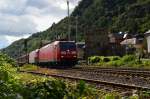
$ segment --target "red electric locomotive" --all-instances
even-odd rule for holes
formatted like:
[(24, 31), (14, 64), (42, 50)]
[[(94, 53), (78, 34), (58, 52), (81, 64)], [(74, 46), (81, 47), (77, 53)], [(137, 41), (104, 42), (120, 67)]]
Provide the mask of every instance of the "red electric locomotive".
[(77, 54), (76, 45), (74, 41), (56, 41), (52, 43), (45, 46), (40, 49), (39, 50), (39, 61), (38, 59), (39, 64), (43, 64), (46, 65), (44, 64), (50, 65), (48, 64), (53, 65), (67, 65), (65, 66), (75, 65), (77, 62)]
[(74, 41), (55, 41), (41, 48), (36, 50), (29, 53), (29, 55), (21, 56), (23, 57), (18, 58), (18, 63), (23, 63), (27, 62), (26, 63), (42, 65), (47, 66), (67, 66), (71, 67), (75, 65), (77, 62), (77, 50), (76, 45)]

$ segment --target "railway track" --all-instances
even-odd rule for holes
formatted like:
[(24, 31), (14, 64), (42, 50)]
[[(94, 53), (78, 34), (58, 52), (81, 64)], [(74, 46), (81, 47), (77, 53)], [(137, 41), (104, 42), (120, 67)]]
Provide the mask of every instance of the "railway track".
[(150, 75), (146, 74), (141, 71), (141, 73), (140, 75), (137, 71), (136, 73), (131, 71), (130, 72), (128, 71), (120, 71), (116, 72), (118, 71), (108, 70), (110, 71), (106, 70), (108, 71), (98, 70), (78, 70), (74, 69), (76, 70), (64, 70), (63, 73), (64, 71), (66, 75), (70, 75), (71, 74), (75, 77), (80, 77), (89, 78), (91, 79), (104, 81), (109, 82), (117, 83), (126, 84), (130, 85), (141, 86), (145, 87), (150, 88)]
[(78, 68), (73, 68), (74, 70), (79, 71), (92, 72), (90, 71), (97, 73), (108, 73), (122, 75), (136, 76), (141, 77), (150, 77), (150, 70), (146, 69), (132, 69), (118, 68), (102, 68), (88, 67), (76, 67)]
[[(97, 85), (95, 86), (100, 86), (100, 88), (105, 86), (117, 89), (122, 90), (136, 89), (137, 90), (150, 90), (150, 85), (136, 84), (135, 84), (131, 82), (126, 81), (126, 83), (121, 82), (119, 77), (119, 79), (115, 76), (119, 76), (118, 75), (114, 76), (117, 78), (115, 79), (111, 79), (115, 77), (113, 77), (109, 75), (107, 75), (103, 72), (100, 72), (103, 70), (93, 70), (93, 72), (90, 68), (90, 70), (84, 69), (67, 69), (69, 70), (64, 70), (58, 71), (61, 73), (55, 74), (47, 73), (45, 74), (44, 72), (36, 71), (22, 71), (20, 72), (25, 72), (34, 74), (44, 76), (50, 76), (52, 77), (65, 79), (77, 81), (82, 80), (87, 82), (88, 83)], [(111, 69), (107, 69), (106, 71), (105, 69), (105, 72), (109, 72), (107, 71)], [(123, 80), (124, 75), (120, 77), (122, 78)], [(130, 80), (129, 78), (125, 80)], [(103, 79), (103, 78), (107, 78), (108, 79)], [(108, 73), (111, 74), (111, 73), (113, 72)], [(110, 79), (112, 80), (107, 80)], [(125, 72), (127, 72), (126, 70)], [(124, 79), (123, 81), (125, 81)], [(121, 72), (120, 73), (121, 75)], [(102, 74), (104, 75), (101, 75)]]

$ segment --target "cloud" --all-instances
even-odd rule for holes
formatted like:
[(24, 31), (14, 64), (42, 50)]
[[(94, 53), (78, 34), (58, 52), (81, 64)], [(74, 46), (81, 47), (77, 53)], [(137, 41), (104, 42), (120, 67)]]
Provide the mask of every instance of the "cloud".
[(21, 16), (17, 17), (19, 16), (9, 15), (4, 14), (6, 15), (4, 15), (0, 14), (0, 21), (1, 19), (0, 24), (0, 28), (1, 26), (0, 31), (0, 35), (8, 35), (15, 36), (19, 36), (23, 34), (29, 33), (33, 33), (33, 32), (37, 31), (35, 27), (37, 26), (28, 15)]
[[(7, 45), (10, 44), (11, 41), (18, 40), (13, 38), (14, 37), (18, 37), (20, 38), (29, 33), (36, 33), (36, 32), (45, 30), (50, 27), (53, 22), (57, 23), (59, 21), (66, 16), (67, 16), (67, 7), (66, 0), (0, 0), (0, 28), (0, 37), (2, 37), (5, 39), (0, 39), (0, 48), (2, 47), (2, 43), (4, 41), (8, 41), (9, 43), (3, 45)], [(71, 12), (80, 0), (70, 0), (70, 6)], [(10, 38), (6, 37), (8, 36), (12, 38)], [(8, 40), (9, 38), (10, 40), (10, 41)]]
[(27, 0), (1, 0), (0, 3), (0, 12), (3, 13), (14, 14), (18, 14), (16, 15), (23, 13), (23, 11), (26, 7), (26, 4)]
[(31, 35), (28, 34), (27, 35), (19, 36), (18, 37), (14, 36), (4, 36), (5, 39), (6, 37), (6, 39), (9, 45), (10, 44), (13, 42), (22, 38), (27, 38)]
[(22, 38), (27, 38), (31, 35), (28, 34), (26, 35), (16, 37), (18, 36), (10, 36), (6, 35), (4, 36), (0, 36), (0, 48), (4, 48), (11, 44), (13, 42)]
[(9, 45), (6, 38), (3, 37), (5, 36), (0, 36), (0, 48), (4, 48), (8, 46)]

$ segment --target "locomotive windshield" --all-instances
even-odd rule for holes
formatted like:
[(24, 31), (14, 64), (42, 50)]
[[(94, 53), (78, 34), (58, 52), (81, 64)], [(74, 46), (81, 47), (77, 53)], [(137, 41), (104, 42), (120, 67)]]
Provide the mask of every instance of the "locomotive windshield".
[(75, 50), (76, 48), (76, 46), (74, 42), (60, 42), (60, 49), (63, 50)]

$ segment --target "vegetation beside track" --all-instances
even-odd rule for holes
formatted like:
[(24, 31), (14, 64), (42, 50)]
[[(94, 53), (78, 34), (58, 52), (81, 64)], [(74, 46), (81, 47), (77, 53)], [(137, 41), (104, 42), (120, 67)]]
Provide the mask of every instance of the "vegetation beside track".
[(18, 68), (21, 70), (32, 71), (37, 70), (41, 67), (35, 66), (37, 65), (26, 64)]
[(78, 84), (69, 84), (63, 81), (45, 77), (37, 76), (25, 73), (19, 73), (16, 71), (17, 69), (8, 64), (6, 65), (8, 66), (2, 66), (0, 67), (0, 71), (1, 75), (3, 75), (0, 79), (1, 79), (1, 83), (0, 90), (1, 88), (0, 95), (0, 99), (6, 99), (4, 98), (11, 99), (38, 99), (36, 98), (41, 99), (78, 99), (93, 99), (97, 97), (101, 98), (103, 97), (120, 97), (120, 95), (116, 93), (109, 93), (109, 96), (108, 96), (106, 92), (97, 90), (85, 84), (86, 83), (82, 81)]
[(89, 57), (88, 61), (89, 63), (90, 64), (95, 66), (96, 64), (96, 66), (105, 67), (116, 67), (114, 68), (118, 67), (123, 68), (121, 67), (126, 68), (137, 68), (150, 69), (150, 61), (148, 60), (141, 60), (139, 61), (137, 57), (133, 55), (127, 55), (122, 57), (116, 56), (105, 57), (103, 56), (97, 56)]
[[(15, 63), (13, 60), (11, 64), (10, 59), (5, 55), (2, 55), (1, 53), (0, 60), (1, 60), (0, 65), (0, 99), (41, 99), (80, 99), (92, 99), (97, 97), (101, 98), (104, 97), (108, 98), (107, 97), (111, 96), (112, 97), (120, 97), (118, 94), (114, 93), (109, 93), (109, 96), (108, 96), (106, 92), (100, 91), (93, 88), (85, 84), (86, 83), (82, 81), (78, 84), (69, 84), (63, 81), (45, 77), (37, 76), (25, 73), (21, 73), (17, 72), (18, 68), (14, 67), (13, 67), (12, 63), (14, 64)], [(37, 68), (34, 66), (30, 65), (28, 68), (25, 69), (30, 70)]]
[[(53, 73), (58, 73), (59, 76), (59, 72), (61, 72), (61, 71), (65, 71), (69, 73), (68, 71), (65, 70), (46, 69), (46, 68), (40, 68), (38, 70), (34, 70), (35, 69), (31, 70), (31, 74), (32, 72), (35, 72), (35, 73), (38, 72), (38, 73), (41, 73), (42, 75), (46, 74), (46, 75), (51, 75), (52, 74), (53, 75)], [(141, 98), (140, 99), (148, 99), (150, 95), (150, 93), (149, 92), (139, 92), (137, 91), (136, 94), (138, 94)], [(107, 96), (107, 97), (113, 97), (113, 94), (110, 94), (108, 93), (107, 95), (105, 93), (104, 96)], [(21, 67), (21, 70), (28, 71), (25, 68)], [(138, 99), (138, 98), (134, 98), (138, 96), (132, 96), (132, 98), (131, 99)], [(24, 65), (27, 66), (28, 68), (30, 68), (30, 66), (31, 66), (31, 69), (32, 69), (32, 66), (31, 65)], [(113, 99), (113, 98), (108, 98), (108, 99)], [(128, 99), (130, 99), (129, 96)], [(120, 99), (120, 98), (117, 98), (117, 99)], [(124, 96), (124, 93), (123, 96)], [(111, 96), (108, 96), (111, 95)], [(116, 96), (119, 97), (119, 96)], [(30, 72), (30, 71), (29, 72)], [(45, 73), (46, 72), (46, 73)], [(55, 74), (54, 75), (55, 75)], [(57, 75), (57, 74), (56, 75)], [(71, 75), (71, 74), (70, 74)], [(67, 76), (66, 77), (67, 77)], [(75, 77), (76, 77), (76, 76)], [(111, 89), (111, 88), (110, 88)], [(101, 94), (101, 93), (100, 93)], [(131, 94), (130, 94), (131, 95)], [(146, 98), (145, 98), (146, 97)], [(148, 98), (147, 97), (148, 97)], [(101, 98), (100, 98), (101, 99)], [(105, 98), (104, 98), (105, 99)], [(107, 98), (106, 98), (107, 99)], [(115, 99), (115, 98), (114, 99)]]
[[(46, 77), (33, 75), (25, 73), (21, 73), (17, 72), (18, 68), (13, 66), (14, 63), (15, 65), (15, 62), (5, 55), (2, 55), (1, 53), (0, 60), (1, 60), (0, 65), (0, 99), (38, 99), (62, 99), (93, 99), (97, 98), (102, 99), (121, 99), (121, 95), (115, 92), (109, 93), (95, 89), (92, 87), (86, 84), (82, 80), (80, 83), (76, 84), (70, 84), (67, 82), (66, 82), (52, 78), (48, 78)], [(30, 65), (27, 66), (29, 67), (21, 67), (23, 70), (23, 68), (27, 70), (36, 70), (38, 67)], [(138, 99), (138, 96), (137, 96), (134, 98), (129, 97), (132, 99)], [(147, 96), (148, 94), (149, 96), (148, 92), (145, 92)]]

